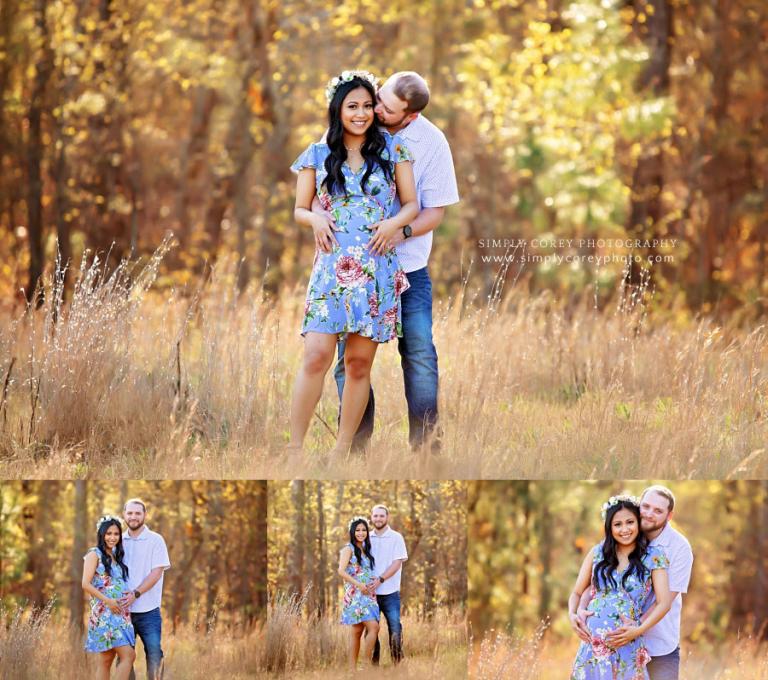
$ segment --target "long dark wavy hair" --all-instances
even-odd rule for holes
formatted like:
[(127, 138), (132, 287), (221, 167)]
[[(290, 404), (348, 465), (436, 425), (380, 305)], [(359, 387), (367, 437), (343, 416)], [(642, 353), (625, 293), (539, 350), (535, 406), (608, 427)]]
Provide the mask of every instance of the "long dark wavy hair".
[(622, 587), (626, 587), (626, 581), (634, 572), (641, 580), (645, 578), (648, 570), (642, 562), (648, 547), (648, 539), (642, 532), (640, 528), (641, 519), (639, 507), (630, 501), (621, 500), (607, 510), (604, 527), (605, 537), (602, 548), (602, 558), (595, 567), (593, 578), (593, 585), (598, 589), (615, 589), (617, 584), (613, 574), (619, 563), (617, 552), (617, 543), (613, 536), (611, 528), (612, 521), (617, 512), (623, 509), (630, 510), (637, 520), (638, 532), (635, 547), (629, 557), (629, 565), (625, 571), (621, 580)]
[[(363, 518), (356, 518), (349, 524), (349, 538), (358, 564), (362, 564), (362, 555), (365, 554), (368, 558), (372, 567), (374, 566), (375, 562), (372, 552), (370, 537), (370, 528), (367, 521)], [(367, 533), (365, 541), (364, 539), (362, 550), (357, 544), (357, 540), (355, 536), (356, 528), (361, 524), (365, 525)]]
[[(328, 114), (328, 131), (326, 139), (330, 152), (325, 161), (325, 168), (327, 175), (323, 182), (327, 191), (332, 195), (347, 194), (342, 167), (348, 156), (343, 137), (344, 129), (341, 117), (342, 104), (348, 93), (362, 86), (371, 96), (375, 107), (376, 93), (372, 84), (366, 79), (356, 76), (349, 81), (339, 84), (329, 105)], [(366, 168), (361, 184), (363, 190), (365, 191), (367, 181), (377, 165), (382, 168), (387, 179), (391, 181), (393, 177), (392, 165), (382, 158), (382, 154), (386, 147), (386, 141), (379, 127), (374, 113), (374, 121), (366, 132), (365, 140), (361, 148)]]
[(124, 550), (122, 538), (122, 528), (120, 523), (117, 519), (111, 518), (101, 523), (98, 528), (97, 533), (97, 544), (101, 557), (102, 562), (108, 575), (111, 575), (112, 556), (105, 542), (105, 536), (108, 529), (113, 525), (117, 527), (119, 532), (120, 537), (115, 547), (115, 553), (114, 555), (116, 563), (120, 568), (124, 579), (128, 579), (128, 568), (123, 561), (124, 557)]

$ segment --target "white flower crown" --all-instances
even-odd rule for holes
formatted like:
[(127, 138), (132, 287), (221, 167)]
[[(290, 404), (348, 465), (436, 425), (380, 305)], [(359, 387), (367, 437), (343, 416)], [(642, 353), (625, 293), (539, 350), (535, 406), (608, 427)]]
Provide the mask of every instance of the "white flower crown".
[(375, 89), (378, 84), (378, 78), (368, 71), (358, 70), (347, 71), (342, 72), (340, 76), (336, 76), (329, 81), (326, 87), (325, 93), (326, 99), (329, 104), (333, 98), (339, 86), (345, 82), (349, 82), (356, 77), (368, 81)]
[(116, 517), (109, 515), (104, 515), (97, 521), (96, 526), (97, 532), (103, 523), (111, 520), (115, 520), (119, 523), (120, 523), (120, 519)]
[(607, 502), (603, 503), (601, 510), (602, 519), (605, 520), (607, 515), (607, 511), (612, 507), (623, 501), (628, 502), (639, 507), (640, 501), (638, 497), (626, 494), (622, 494), (610, 497)]

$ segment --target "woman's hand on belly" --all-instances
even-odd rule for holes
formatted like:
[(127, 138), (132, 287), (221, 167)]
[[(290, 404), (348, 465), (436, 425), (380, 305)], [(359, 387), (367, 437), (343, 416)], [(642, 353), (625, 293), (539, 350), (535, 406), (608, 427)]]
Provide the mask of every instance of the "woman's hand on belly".
[(397, 244), (404, 240), (401, 227), (396, 223), (391, 220), (384, 220), (370, 226), (373, 236), (366, 247), (375, 255), (383, 255)]
[(616, 649), (630, 643), (642, 635), (638, 631), (638, 623), (635, 621), (621, 614), (621, 619), (622, 625), (606, 634), (606, 640), (609, 645)]

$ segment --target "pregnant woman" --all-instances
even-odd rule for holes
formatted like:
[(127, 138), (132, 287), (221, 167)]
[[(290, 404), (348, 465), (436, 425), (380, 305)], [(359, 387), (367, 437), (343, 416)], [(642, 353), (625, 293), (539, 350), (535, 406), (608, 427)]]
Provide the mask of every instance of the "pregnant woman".
[(128, 567), (123, 563), (124, 554), (120, 521), (116, 517), (104, 516), (97, 523), (97, 546), (90, 549), (85, 555), (82, 582), (82, 589), (91, 596), (85, 648), (87, 652), (97, 653), (99, 662), (97, 680), (109, 680), (111, 667), (116, 655), (119, 659), (115, 675), (116, 680), (128, 680), (135, 660), (135, 635), (128, 609), (121, 607), (118, 600), (128, 593)]
[[(570, 680), (648, 680), (648, 673), (645, 667), (651, 659), (642, 639), (644, 633), (663, 618), (670, 608), (672, 602), (667, 573), (669, 562), (661, 550), (648, 544), (647, 538), (641, 533), (639, 501), (630, 495), (610, 498), (603, 508), (605, 538), (586, 555), (569, 601), (569, 613), (575, 614), (582, 595), (587, 588), (591, 588), (591, 599), (587, 608), (592, 614), (587, 620), (591, 641), (580, 643)], [(620, 646), (613, 646), (606, 636), (620, 627), (629, 627), (628, 642)]]
[(378, 635), (380, 612), (375, 595), (370, 586), (376, 578), (373, 571), (374, 559), (372, 555), (368, 522), (359, 516), (351, 521), (349, 527), (349, 543), (341, 549), (338, 573), (344, 581), (344, 595), (342, 608), (341, 623), (350, 626), (350, 667), (355, 671), (360, 650), (362, 633), (365, 632), (365, 646), (362, 657), (370, 662), (374, 645)]
[[(325, 93), (329, 102), (327, 142), (310, 145), (291, 166), (298, 173), (295, 212), (296, 222), (313, 229), (316, 251), (306, 299), (302, 331), (305, 345), (303, 361), (295, 383), (291, 412), (291, 439), (288, 450), (300, 450), (315, 408), (321, 396), (324, 378), (333, 360), (338, 339), (346, 337), (344, 357), (346, 376), (335, 452), (347, 454), (368, 401), (370, 374), (377, 346), (401, 335), (401, 294), (409, 285), (387, 235), (404, 228), (419, 214), (410, 153), (398, 135), (386, 138), (375, 123), (375, 78), (368, 72), (348, 71), (331, 81)], [(310, 211), (314, 196), (334, 216), (335, 226), (326, 218)], [(387, 218), (397, 196), (402, 207), (396, 216)]]

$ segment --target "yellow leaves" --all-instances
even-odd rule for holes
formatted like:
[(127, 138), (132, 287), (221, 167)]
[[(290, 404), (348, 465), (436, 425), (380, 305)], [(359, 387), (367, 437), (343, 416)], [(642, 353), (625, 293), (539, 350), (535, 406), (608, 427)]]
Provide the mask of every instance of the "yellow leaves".
[(105, 110), (107, 101), (103, 94), (91, 91), (87, 91), (81, 95), (73, 107), (75, 111), (88, 114), (89, 115), (97, 115), (101, 113)]

